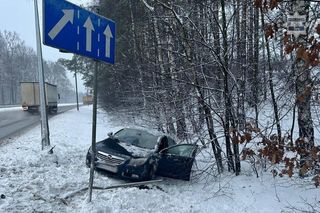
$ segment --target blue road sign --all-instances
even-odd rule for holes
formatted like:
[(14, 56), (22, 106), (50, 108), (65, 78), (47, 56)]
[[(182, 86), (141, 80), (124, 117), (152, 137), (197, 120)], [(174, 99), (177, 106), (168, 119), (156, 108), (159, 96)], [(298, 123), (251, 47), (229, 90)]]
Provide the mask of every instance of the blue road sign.
[(43, 0), (43, 40), (44, 44), (56, 48), (88, 57), (114, 64), (115, 58), (115, 41), (116, 37), (115, 30), (115, 22), (111, 20), (96, 14), (64, 0)]

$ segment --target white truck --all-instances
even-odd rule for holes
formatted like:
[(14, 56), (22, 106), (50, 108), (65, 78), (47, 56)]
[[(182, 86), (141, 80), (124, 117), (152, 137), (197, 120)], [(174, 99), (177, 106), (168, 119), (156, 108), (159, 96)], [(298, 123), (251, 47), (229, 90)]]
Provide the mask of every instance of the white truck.
[[(39, 83), (37, 82), (20, 82), (21, 87), (21, 91), (22, 107), (24, 111), (27, 111), (31, 113), (39, 112), (40, 102), (39, 87)], [(57, 113), (58, 107), (58, 98), (59, 94), (57, 92), (57, 86), (52, 84), (46, 83), (45, 84), (46, 98), (45, 103), (46, 101), (46, 107), (48, 114)]]

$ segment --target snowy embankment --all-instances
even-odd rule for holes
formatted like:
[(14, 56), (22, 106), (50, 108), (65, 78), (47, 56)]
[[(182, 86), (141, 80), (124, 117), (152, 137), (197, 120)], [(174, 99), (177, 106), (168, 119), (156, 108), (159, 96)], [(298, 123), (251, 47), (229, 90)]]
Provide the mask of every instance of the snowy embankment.
[[(22, 135), (2, 141), (0, 145), (0, 192), (3, 196), (0, 200), (0, 212), (165, 212), (211, 212), (291, 212), (295, 209), (313, 210), (306, 204), (310, 204), (319, 211), (320, 192), (310, 182), (299, 179), (275, 178), (269, 173), (260, 173), (257, 179), (248, 163), (242, 162), (243, 169), (242, 174), (237, 177), (226, 172), (220, 177), (211, 177), (205, 173), (201, 174), (200, 178), (189, 182), (167, 179), (162, 182), (141, 189), (137, 187), (116, 189), (100, 191), (94, 189), (92, 203), (87, 202), (88, 192), (80, 193), (66, 200), (60, 198), (67, 194), (88, 186), (89, 170), (85, 165), (85, 156), (91, 142), (91, 133), (92, 111), (91, 107), (85, 106), (80, 108), (79, 112), (72, 110), (54, 117), (49, 120), (51, 145), (55, 146), (53, 155), (48, 155), (41, 151), (40, 130), (39, 126)], [(98, 113), (97, 140), (105, 138), (108, 132), (116, 130), (121, 127), (111, 123), (106, 114)], [(122, 183), (122, 181), (114, 179), (95, 173), (94, 185), (103, 187)], [(197, 157), (198, 164), (212, 161), (209, 157), (210, 148)]]

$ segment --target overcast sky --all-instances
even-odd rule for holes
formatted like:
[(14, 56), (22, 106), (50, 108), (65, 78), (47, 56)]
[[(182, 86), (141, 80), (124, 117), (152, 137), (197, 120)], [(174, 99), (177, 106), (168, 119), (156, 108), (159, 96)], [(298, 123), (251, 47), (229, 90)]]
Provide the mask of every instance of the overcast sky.
[[(34, 4), (34, 0), (0, 0), (0, 31), (4, 32), (4, 30), (17, 32), (22, 40), (24, 40), (26, 45), (33, 48), (36, 52), (36, 40), (35, 25)], [(43, 54), (43, 58), (46, 60), (55, 61), (60, 58), (66, 58), (70, 59), (72, 56), (72, 54), (60, 53), (59, 50), (46, 46), (42, 45)], [(91, 0), (68, 0), (77, 5), (86, 5)], [(40, 16), (42, 16), (42, 0), (38, 0), (38, 5)], [(68, 72), (68, 76), (74, 85), (74, 80), (72, 79), (72, 75)], [(78, 89), (82, 91), (86, 91), (82, 84)], [(40, 27), (42, 24), (42, 18), (40, 18)]]

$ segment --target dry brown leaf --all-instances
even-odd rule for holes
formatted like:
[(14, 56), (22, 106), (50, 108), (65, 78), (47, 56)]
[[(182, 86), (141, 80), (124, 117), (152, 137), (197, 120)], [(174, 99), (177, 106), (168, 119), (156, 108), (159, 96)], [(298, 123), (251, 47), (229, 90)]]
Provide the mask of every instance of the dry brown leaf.
[(240, 137), (241, 139), (240, 140), (240, 144), (243, 144), (245, 142), (245, 138), (244, 135)]
[(292, 177), (293, 173), (293, 169), (291, 169), (289, 168), (287, 172), (289, 177)]
[(274, 31), (273, 26), (269, 24), (269, 26), (268, 24), (265, 28), (265, 34), (266, 38), (273, 38), (275, 32)]
[(247, 157), (248, 156), (254, 156), (255, 154), (253, 150), (249, 148), (247, 148), (243, 150), (243, 159), (244, 161)]
[(277, 154), (275, 153), (273, 153), (272, 158), (272, 164), (276, 164), (278, 160), (277, 159)]
[(286, 54), (290, 54), (294, 49), (294, 47), (292, 45), (288, 44), (286, 45), (285, 46), (285, 52)]
[(320, 151), (318, 147), (313, 147), (310, 152), (312, 160), (317, 160), (318, 158), (318, 152)]
[(232, 139), (233, 144), (238, 144), (242, 142), (240, 141), (238, 135), (235, 135)]
[(249, 142), (252, 140), (252, 135), (250, 133), (246, 132), (244, 135), (246, 141)]
[(304, 176), (309, 170), (309, 166), (306, 164), (304, 164), (300, 169), (299, 173), (300, 173), (301, 176)]
[(314, 40), (314, 36), (311, 36), (308, 40), (308, 41), (311, 45)]
[(306, 64), (307, 67), (310, 63), (310, 60), (309, 53), (306, 51), (305, 50), (302, 56), (302, 58)]
[(320, 175), (319, 174), (317, 175), (312, 179), (314, 182), (316, 187), (318, 187), (320, 184)]
[(304, 94), (300, 95), (299, 95), (296, 97), (297, 101), (301, 102), (305, 102), (306, 98)]
[(319, 65), (320, 63), (319, 64), (319, 59), (315, 59), (315, 60), (310, 61), (310, 65), (313, 67), (315, 67)]
[(254, 0), (254, 6), (258, 8), (261, 8), (262, 6), (262, 0)]
[(268, 156), (269, 151), (267, 151), (269, 150), (265, 148), (261, 150), (262, 157), (263, 156)]
[(271, 0), (270, 3), (270, 9), (272, 10), (278, 6), (278, 1), (276, 0)]
[(284, 158), (285, 165), (288, 167), (290, 162), (290, 159), (286, 157), (287, 158)]
[(302, 59), (305, 51), (305, 48), (301, 46), (297, 49), (296, 58), (298, 59)]

